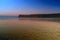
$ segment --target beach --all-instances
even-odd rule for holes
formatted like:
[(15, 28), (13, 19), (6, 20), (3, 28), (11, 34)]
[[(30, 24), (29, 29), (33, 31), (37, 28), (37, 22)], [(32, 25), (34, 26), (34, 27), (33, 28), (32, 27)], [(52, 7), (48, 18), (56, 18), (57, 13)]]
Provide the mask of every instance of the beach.
[(0, 40), (60, 40), (60, 22), (55, 21), (57, 22), (53, 21), (41, 20), (37, 20), (33, 19), (35, 20), (27, 19), (23, 20), (25, 19), (0, 19)]

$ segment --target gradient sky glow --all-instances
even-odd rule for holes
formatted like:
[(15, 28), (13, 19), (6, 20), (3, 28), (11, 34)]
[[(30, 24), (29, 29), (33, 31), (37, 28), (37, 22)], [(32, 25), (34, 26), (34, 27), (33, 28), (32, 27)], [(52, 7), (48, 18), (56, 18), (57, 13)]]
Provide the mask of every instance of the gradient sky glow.
[(47, 13), (45, 14), (50, 13), (60, 13), (60, 0), (0, 0), (0, 15), (13, 15), (26, 14), (36, 14), (37, 13), (44, 14)]

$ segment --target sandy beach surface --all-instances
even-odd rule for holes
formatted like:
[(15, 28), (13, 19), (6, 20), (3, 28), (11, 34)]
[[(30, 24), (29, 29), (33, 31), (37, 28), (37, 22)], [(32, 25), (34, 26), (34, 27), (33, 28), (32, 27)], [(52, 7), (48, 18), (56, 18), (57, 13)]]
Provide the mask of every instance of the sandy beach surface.
[(27, 20), (21, 19), (23, 20), (19, 19), (0, 19), (0, 40), (60, 40), (60, 22), (48, 21), (44, 20), (46, 21), (42, 20), (29, 20), (25, 19)]

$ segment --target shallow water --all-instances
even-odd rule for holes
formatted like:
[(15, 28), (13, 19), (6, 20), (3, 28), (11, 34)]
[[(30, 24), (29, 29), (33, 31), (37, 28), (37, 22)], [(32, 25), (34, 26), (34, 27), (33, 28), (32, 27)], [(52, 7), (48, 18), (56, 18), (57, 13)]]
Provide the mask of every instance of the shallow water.
[(44, 20), (39, 19), (41, 20), (38, 19), (36, 20), (37, 19), (31, 20), (33, 19), (0, 19), (0, 40), (60, 40), (60, 22), (51, 21), (47, 21), (46, 19)]

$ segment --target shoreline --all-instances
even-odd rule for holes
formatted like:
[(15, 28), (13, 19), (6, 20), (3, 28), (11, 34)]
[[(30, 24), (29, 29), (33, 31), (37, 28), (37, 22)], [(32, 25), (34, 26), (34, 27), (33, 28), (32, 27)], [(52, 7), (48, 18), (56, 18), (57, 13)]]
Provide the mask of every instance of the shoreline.
[(40, 20), (45, 21), (49, 21), (60, 22), (60, 18), (17, 18), (20, 20), (38, 20), (39, 21)]

